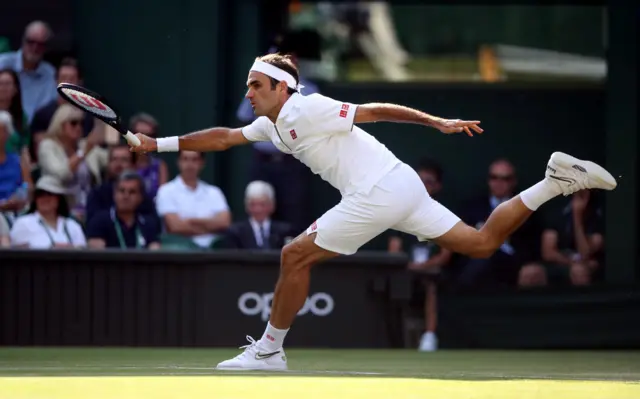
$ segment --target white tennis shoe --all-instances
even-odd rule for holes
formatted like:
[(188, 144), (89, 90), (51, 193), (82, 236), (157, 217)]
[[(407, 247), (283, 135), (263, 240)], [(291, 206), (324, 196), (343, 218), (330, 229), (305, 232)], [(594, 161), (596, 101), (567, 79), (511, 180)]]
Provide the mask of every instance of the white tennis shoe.
[(276, 351), (270, 352), (262, 350), (254, 339), (247, 335), (246, 337), (250, 344), (239, 348), (244, 350), (242, 353), (232, 359), (226, 360), (218, 364), (216, 370), (241, 371), (261, 370), (278, 371), (287, 371), (287, 362), (285, 353), (282, 348)]
[(594, 162), (577, 159), (567, 154), (560, 152), (554, 152), (551, 156), (546, 169), (546, 178), (555, 183), (560, 187), (564, 196), (567, 196), (578, 191), (585, 189), (595, 189), (612, 190), (616, 188), (617, 183), (614, 177), (605, 169)]

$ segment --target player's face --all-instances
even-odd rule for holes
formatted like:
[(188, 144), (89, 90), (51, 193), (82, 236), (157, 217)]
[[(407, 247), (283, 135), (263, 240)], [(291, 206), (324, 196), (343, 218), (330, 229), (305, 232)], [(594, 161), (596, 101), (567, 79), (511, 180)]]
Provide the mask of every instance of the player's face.
[(250, 102), (256, 116), (264, 116), (269, 114), (273, 109), (277, 107), (279, 102), (278, 99), (282, 92), (282, 88), (283, 84), (278, 84), (275, 89), (271, 89), (271, 83), (269, 77), (259, 72), (251, 71), (249, 74), (247, 84), (248, 90), (245, 96)]
[(273, 204), (271, 200), (267, 197), (259, 197), (257, 198), (251, 198), (247, 201), (246, 206), (246, 210), (249, 215), (257, 221), (261, 222), (269, 217), (273, 212)]

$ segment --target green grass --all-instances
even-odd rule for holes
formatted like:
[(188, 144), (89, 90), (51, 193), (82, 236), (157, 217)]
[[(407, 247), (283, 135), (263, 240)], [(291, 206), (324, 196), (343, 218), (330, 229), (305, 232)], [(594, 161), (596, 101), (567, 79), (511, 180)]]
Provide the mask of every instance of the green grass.
[(315, 350), (291, 349), (287, 351), (290, 372), (281, 373), (249, 372), (215, 372), (214, 367), (219, 362), (240, 352), (232, 349), (25, 348), (1, 348), (0, 353), (0, 399), (14, 399), (147, 398), (240, 398), (267, 397), (358, 398), (374, 399), (391, 397), (412, 398), (422, 397), (455, 399), (472, 398), (564, 398), (632, 399), (640, 398), (640, 351), (490, 351), (444, 350), (433, 353), (421, 353), (411, 350)]

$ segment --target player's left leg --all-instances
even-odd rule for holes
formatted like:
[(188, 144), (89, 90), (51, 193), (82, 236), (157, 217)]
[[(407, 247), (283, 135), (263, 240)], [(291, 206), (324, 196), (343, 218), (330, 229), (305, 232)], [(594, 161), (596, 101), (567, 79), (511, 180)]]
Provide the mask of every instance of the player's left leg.
[(578, 159), (563, 153), (556, 152), (552, 154), (547, 166), (545, 178), (541, 181), (495, 209), (479, 231), (460, 222), (444, 234), (433, 240), (439, 245), (452, 251), (476, 258), (486, 258), (492, 255), (512, 233), (520, 227), (539, 206), (559, 195), (568, 195), (583, 189), (594, 189), (613, 190), (616, 186), (616, 181), (610, 173), (600, 166), (592, 162)]

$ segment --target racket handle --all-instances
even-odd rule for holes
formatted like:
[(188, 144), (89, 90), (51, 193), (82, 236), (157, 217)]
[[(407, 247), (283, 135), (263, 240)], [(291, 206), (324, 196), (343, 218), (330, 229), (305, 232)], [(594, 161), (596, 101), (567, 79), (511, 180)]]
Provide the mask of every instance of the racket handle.
[(124, 136), (128, 142), (130, 144), (135, 147), (139, 146), (141, 143), (139, 139), (132, 133), (129, 131), (128, 130), (125, 136)]

